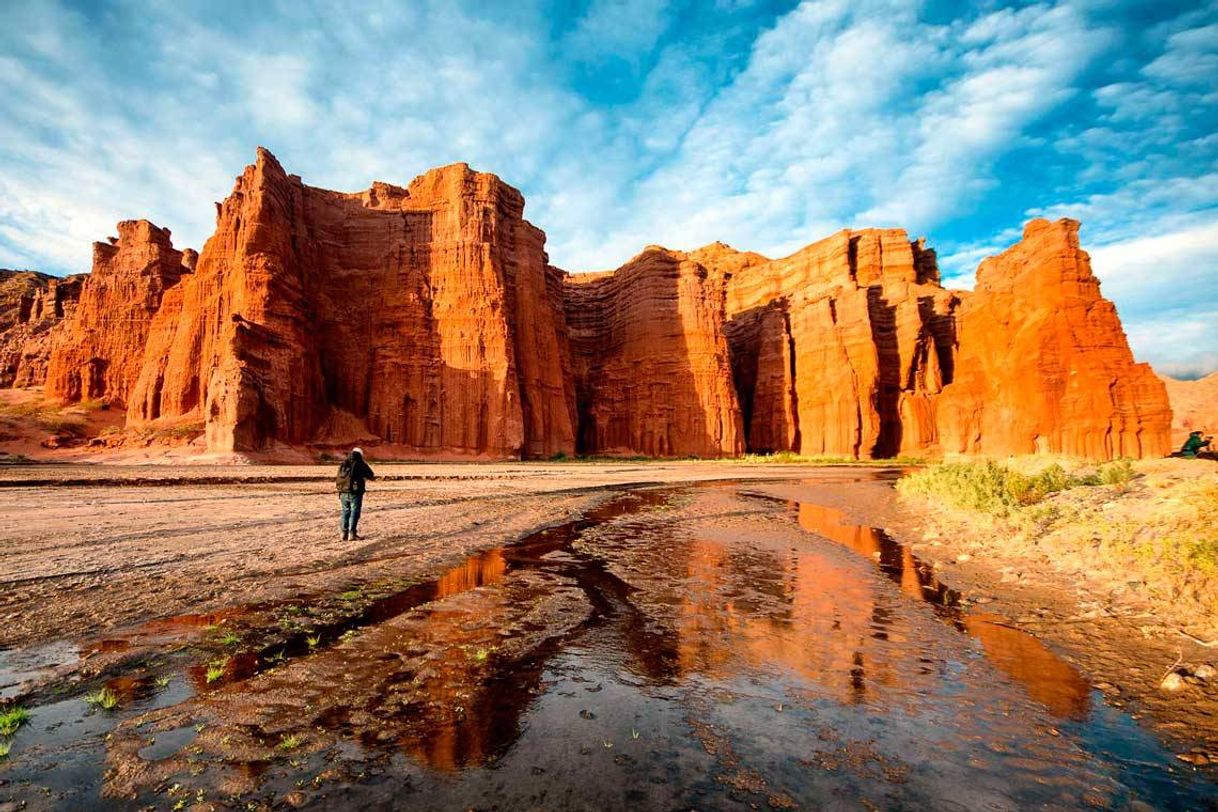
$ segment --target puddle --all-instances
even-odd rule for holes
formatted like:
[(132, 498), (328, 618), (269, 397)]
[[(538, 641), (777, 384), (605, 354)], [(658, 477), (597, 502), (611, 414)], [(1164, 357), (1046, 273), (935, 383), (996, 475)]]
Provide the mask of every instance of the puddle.
[(138, 756), (147, 761), (158, 761), (169, 757), (177, 753), (194, 741), (199, 732), (193, 727), (187, 726), (170, 730), (157, 734), (151, 742), (138, 750)]
[(1139, 801), (1163, 808), (1206, 808), (1216, 796), (1214, 785), (1186, 769), (1123, 712), (1107, 706), (1074, 669), (1036, 639), (990, 614), (974, 612), (922, 562), (880, 530), (850, 524), (838, 510), (750, 493), (740, 482), (639, 491), (610, 500), (585, 517), (469, 558), (435, 579), (370, 602), (310, 646), (289, 639), (282, 662), (268, 669), (261, 651), (230, 658), (219, 681), (192, 669), (160, 691), (143, 676), (111, 686), (123, 694), (121, 714), (81, 713), (79, 700), (35, 709), (29, 737), (22, 733), (0, 790), (0, 802), (49, 796), (68, 806), (160, 807), (172, 785), (236, 806), (281, 804), (286, 796), (327, 808), (742, 808), (746, 805), (780, 808), (1135, 808)]
[(66, 641), (56, 641), (48, 644), (20, 649), (0, 650), (0, 699), (10, 699), (21, 694), (27, 684), (36, 679), (46, 676), (62, 666), (78, 661), (81, 655), (81, 649), (73, 643)]
[(1059, 658), (1031, 634), (1010, 626), (1006, 619), (991, 614), (965, 612), (961, 606), (961, 595), (938, 581), (931, 566), (918, 558), (881, 529), (850, 524), (841, 510), (798, 502), (795, 506), (800, 528), (842, 545), (876, 562), (879, 569), (909, 597), (930, 603), (940, 617), (980, 642), (989, 661), (1008, 676), (1023, 685), (1030, 695), (1058, 717), (1078, 720), (1086, 717), (1090, 708), (1091, 687), (1072, 666)]

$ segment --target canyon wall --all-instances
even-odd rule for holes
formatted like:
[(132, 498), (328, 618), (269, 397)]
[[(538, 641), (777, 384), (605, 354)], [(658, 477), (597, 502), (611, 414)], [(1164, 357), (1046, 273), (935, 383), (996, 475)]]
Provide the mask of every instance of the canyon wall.
[(958, 296), (941, 288), (933, 253), (909, 239), (903, 230), (842, 231), (783, 259), (769, 261), (752, 254), (742, 263), (717, 245), (702, 259), (729, 276), (727, 314), (739, 396), (747, 403), (749, 446), (755, 450), (862, 458), (933, 452), (938, 442), (934, 408), (939, 393), (950, 380), (954, 343), (952, 315)]
[(205, 421), (209, 449), (226, 451), (264, 448), (270, 443), (338, 445), (381, 442), (402, 454), (536, 456), (574, 452), (574, 395), (568, 366), (558, 275), (546, 262), (543, 233), (523, 220), (523, 197), (497, 178), (458, 164), (430, 171), (405, 188), (378, 183), (364, 193), (346, 194), (307, 187), (262, 149), (218, 211), (217, 231), (202, 249), (195, 272), (168, 296), (154, 324), (128, 408), (133, 423), (196, 414)]
[(41, 386), (45, 383), (52, 342), (56, 334), (55, 328), (72, 312), (79, 298), (86, 275), (76, 275), (60, 278), (29, 271), (0, 270), (0, 388)]
[(1182, 380), (1163, 375), (1159, 376), (1165, 385), (1172, 408), (1173, 418), (1171, 431), (1173, 448), (1179, 448), (1192, 431), (1201, 431), (1206, 435), (1218, 434), (1218, 371), (1196, 380)]
[(64, 400), (101, 399), (124, 406), (138, 376), (151, 322), (157, 314), (165, 291), (179, 282), (182, 275), (189, 272), (183, 253), (172, 248), (170, 232), (144, 220), (119, 222), (118, 237), (93, 244), (93, 270), (83, 282), (78, 302), (52, 341), (46, 377), (46, 396)]
[(933, 251), (896, 229), (845, 230), (778, 260), (716, 244), (689, 253), (651, 247), (612, 273), (570, 274), (548, 265), (543, 232), (524, 220), (522, 195), (495, 177), (459, 164), (431, 170), (404, 188), (383, 183), (354, 194), (312, 188), (261, 149), (217, 211), (217, 229), (198, 255), (172, 248), (169, 232), (142, 221), (120, 223), (118, 239), (95, 246), (94, 271), (80, 287), (77, 306), (65, 285), (45, 364), (47, 394), (66, 400), (101, 398), (125, 406), (129, 424), (199, 421), (212, 451), (262, 451), (281, 445), (327, 449), (361, 443), (375, 456), (504, 458), (591, 454), (721, 457), (752, 451), (871, 458), (952, 453), (1059, 452), (1101, 458), (1165, 454), (1171, 417), (1164, 388), (1145, 365), (1135, 365), (1112, 304), (1102, 298), (1072, 221), (1030, 223), (1020, 244), (982, 264), (975, 292), (943, 289)]
[(958, 348), (954, 383), (944, 391), (939, 417), (944, 452), (1004, 454), (1050, 453), (1099, 458), (1159, 456), (1169, 450), (1171, 415), (1166, 389), (1147, 364), (1135, 364), (1113, 304), (1102, 297), (1087, 254), (1079, 247), (1077, 221), (1035, 220), (1026, 225), (1021, 242), (980, 264), (975, 292), (964, 298), (957, 316)]
[(745, 451), (741, 415), (732, 381), (732, 370), (724, 327), (725, 282), (679, 252), (650, 247), (612, 274), (580, 274), (566, 277), (566, 314), (569, 327), (579, 429), (578, 449), (581, 453), (719, 457), (739, 455)]

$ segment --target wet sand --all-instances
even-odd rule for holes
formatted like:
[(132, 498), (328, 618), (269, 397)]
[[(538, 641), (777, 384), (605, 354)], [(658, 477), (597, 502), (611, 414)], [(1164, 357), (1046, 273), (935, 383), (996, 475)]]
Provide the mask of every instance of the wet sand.
[[(1127, 713), (1110, 703), (1058, 646), (1037, 638), (948, 583), (906, 544), (856, 515), (891, 512), (890, 470), (671, 463), (661, 465), (385, 466), (366, 503), (365, 543), (337, 542), (329, 469), (245, 469), (246, 483), (191, 484), (180, 476), (232, 477), (234, 472), (120, 471), (141, 484), (10, 484), (1, 521), (7, 541), (0, 688), (33, 710), (0, 771), (0, 799), (46, 808), (215, 806), (219, 808), (750, 808), (1204, 808), (1218, 795), (1206, 775), (1183, 765)], [(3, 474), (72, 482), (115, 473), (50, 468)], [(112, 711), (90, 708), (81, 695), (106, 685), (119, 702)], [(37, 499), (38, 527), (18, 507)]]

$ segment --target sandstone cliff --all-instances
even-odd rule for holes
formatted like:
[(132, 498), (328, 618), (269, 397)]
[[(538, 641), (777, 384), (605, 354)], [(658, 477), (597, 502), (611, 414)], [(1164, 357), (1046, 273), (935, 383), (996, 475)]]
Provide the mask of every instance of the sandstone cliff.
[(118, 223), (118, 237), (93, 244), (93, 272), (83, 281), (78, 304), (66, 319), (52, 342), (46, 381), (47, 396), (66, 400), (101, 399), (120, 405), (124, 405), (139, 373), (150, 325), (160, 308), (162, 297), (189, 269), (183, 265), (183, 253), (172, 248), (170, 232), (143, 220)]
[(975, 292), (964, 298), (957, 317), (958, 350), (953, 383), (944, 390), (939, 417), (945, 452), (998, 454), (1056, 453), (1102, 459), (1161, 455), (1168, 450), (1171, 412), (1164, 386), (1147, 364), (1135, 364), (1113, 304), (1102, 297), (1087, 254), (1078, 247), (1078, 222), (1034, 220), (1026, 226), (1021, 242), (980, 265)]
[(749, 447), (758, 451), (794, 451), (808, 455), (883, 457), (933, 451), (937, 443), (935, 408), (937, 395), (950, 379), (953, 342), (952, 314), (957, 297), (940, 287), (933, 253), (898, 230), (843, 231), (774, 262), (751, 254), (742, 264), (719, 247), (701, 256), (729, 277), (727, 313), (738, 391), (746, 407)]
[(711, 276), (705, 267), (681, 253), (651, 247), (613, 273), (571, 275), (566, 280), (566, 313), (569, 326), (578, 414), (580, 453), (641, 454), (657, 456), (729, 456), (743, 453), (744, 444), (740, 410), (732, 383), (731, 365), (724, 329), (724, 280)]
[(132, 422), (197, 414), (206, 421), (208, 446), (214, 450), (254, 450), (276, 441), (292, 444), (379, 441), (411, 454), (544, 455), (574, 452), (574, 396), (566, 363), (560, 287), (545, 259), (543, 233), (522, 219), (523, 197), (493, 175), (473, 172), (463, 163), (431, 171), (404, 188), (379, 183), (363, 193), (347, 194), (312, 188), (286, 173), (270, 153), (261, 150), (218, 212), (216, 233), (202, 249), (195, 272), (170, 294), (155, 321), (128, 409)]
[(731, 456), (747, 450), (870, 458), (951, 453), (1065, 453), (1100, 458), (1165, 454), (1171, 413), (1163, 386), (1144, 365), (1134, 363), (1112, 303), (1102, 298), (1072, 221), (1030, 223), (1021, 242), (982, 264), (975, 292), (944, 290), (933, 251), (898, 229), (845, 230), (778, 260), (716, 244), (689, 253), (651, 247), (612, 273), (570, 274), (548, 265), (542, 232), (523, 219), (522, 195), (495, 177), (458, 164), (429, 171), (405, 188), (382, 183), (352, 194), (312, 188), (261, 149), (217, 211), (217, 229), (198, 256), (172, 248), (168, 232), (143, 221), (120, 223), (118, 238), (95, 247), (94, 273), (83, 283), (75, 309), (65, 286), (46, 376), (49, 395), (71, 400), (100, 397), (126, 406), (129, 423), (200, 420), (211, 451), (257, 451), (281, 444), (327, 448), (360, 442), (387, 456), (539, 457), (576, 453)]
[(44, 385), (55, 327), (72, 312), (79, 298), (84, 274), (58, 278), (35, 272), (0, 269), (0, 388)]

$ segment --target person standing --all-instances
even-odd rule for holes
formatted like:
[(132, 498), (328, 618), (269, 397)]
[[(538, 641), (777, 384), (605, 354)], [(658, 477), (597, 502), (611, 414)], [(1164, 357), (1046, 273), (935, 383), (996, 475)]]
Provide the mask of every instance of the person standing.
[(362, 539), (356, 532), (361, 512), (366, 480), (373, 480), (377, 477), (364, 459), (362, 448), (355, 447), (340, 465), (336, 481), (340, 504), (340, 526), (343, 541)]

